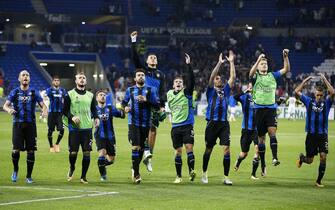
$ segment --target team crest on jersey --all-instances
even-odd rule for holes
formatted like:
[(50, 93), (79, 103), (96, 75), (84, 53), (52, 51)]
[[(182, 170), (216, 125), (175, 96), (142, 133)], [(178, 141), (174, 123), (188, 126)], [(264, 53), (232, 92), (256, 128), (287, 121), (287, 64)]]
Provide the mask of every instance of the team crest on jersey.
[(160, 78), (161, 75), (158, 73), (156, 73), (156, 77), (159, 78)]
[(312, 103), (312, 110), (315, 112), (319, 113), (323, 111), (324, 107), (324, 102), (321, 102), (319, 107), (316, 103)]
[(108, 113), (103, 113), (105, 114), (102, 114), (99, 116), (102, 121), (108, 121), (109, 118)]
[(224, 91), (222, 90), (216, 90), (217, 94), (220, 98), (223, 98), (224, 96)]
[(19, 100), (23, 103), (28, 103), (29, 102), (31, 97), (29, 96), (19, 96)]

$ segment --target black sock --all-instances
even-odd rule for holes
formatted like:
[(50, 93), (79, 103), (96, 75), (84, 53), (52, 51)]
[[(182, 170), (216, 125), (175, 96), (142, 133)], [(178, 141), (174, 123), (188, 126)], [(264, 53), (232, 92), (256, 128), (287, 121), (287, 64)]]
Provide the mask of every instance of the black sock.
[(143, 158), (144, 153), (144, 149), (140, 149), (139, 152), (139, 164)]
[(175, 164), (176, 172), (178, 177), (182, 177), (182, 160), (181, 156), (177, 155), (175, 157)]
[(106, 174), (106, 166), (105, 168), (106, 158), (104, 156), (100, 156), (98, 159), (98, 162), (97, 162), (99, 170), (101, 176), (105, 176)]
[(56, 143), (58, 145), (60, 142), (64, 134), (64, 130), (61, 130), (59, 133)]
[(326, 167), (326, 163), (320, 163), (318, 171), (319, 171), (318, 177), (316, 182), (320, 184), (321, 184), (321, 181), (325, 173)]
[(35, 157), (34, 152), (27, 152), (27, 173), (26, 178), (31, 178), (31, 175), (33, 170), (35, 159)]
[(236, 167), (239, 167), (241, 163), (245, 158), (246, 157), (242, 157), (239, 155), (237, 160)]
[(188, 152), (187, 155), (187, 159), (189, 171), (190, 173), (193, 169), (194, 170), (195, 161), (195, 157), (193, 153), (194, 152)]
[(132, 167), (134, 171), (134, 177), (138, 176), (139, 174), (139, 161), (140, 163), (139, 156), (139, 151), (137, 150), (132, 150)]
[(265, 168), (266, 164), (265, 163), (265, 151), (266, 149), (265, 144), (258, 144), (259, 156), (260, 156), (261, 164), (262, 169)]
[(259, 165), (259, 158), (254, 158), (252, 164), (252, 176), (256, 176), (256, 172)]
[(224, 175), (227, 176), (229, 175), (230, 165), (230, 154), (226, 154), (225, 156), (224, 154), (223, 163), (224, 171)]
[(203, 163), (202, 168), (203, 172), (206, 172), (208, 168), (208, 164), (210, 159), (211, 153), (206, 153), (206, 151), (203, 155)]
[(15, 173), (16, 171), (17, 173), (19, 169), (19, 165), (18, 165), (20, 157), (20, 152), (18, 151), (14, 151), (16, 152), (12, 152), (12, 161)]
[(52, 131), (48, 130), (48, 140), (50, 148), (53, 147), (53, 143), (52, 140), (53, 142), (52, 137)]
[(74, 171), (75, 169), (75, 165), (77, 158), (77, 153), (73, 154), (70, 153), (69, 156), (69, 161), (71, 170)]
[(277, 159), (278, 161), (277, 152), (277, 146), (278, 148), (277, 140), (276, 136), (271, 136), (270, 139), (270, 145), (272, 153), (273, 159)]
[(86, 176), (90, 163), (90, 154), (85, 154), (83, 155), (82, 164), (82, 173), (81, 178), (86, 178)]

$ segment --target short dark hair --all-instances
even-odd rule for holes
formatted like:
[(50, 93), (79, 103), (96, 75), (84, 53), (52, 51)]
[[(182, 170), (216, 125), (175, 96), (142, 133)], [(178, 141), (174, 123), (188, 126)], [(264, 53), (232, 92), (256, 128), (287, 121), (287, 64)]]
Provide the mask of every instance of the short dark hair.
[(140, 72), (144, 73), (145, 75), (145, 70), (142, 68), (137, 68), (135, 71), (134, 75), (135, 77), (137, 73)]
[(102, 92), (106, 94), (107, 94), (107, 93), (106, 89), (102, 88), (98, 90), (97, 90), (95, 94), (96, 94), (96, 96), (100, 93)]
[(59, 75), (53, 75), (52, 77), (53, 81), (55, 79), (59, 79), (60, 81), (60, 79)]
[(178, 75), (174, 77), (173, 81), (175, 81), (177, 79), (181, 79), (183, 82), (184, 80), (182, 75)]
[(321, 86), (316, 86), (315, 89), (316, 91), (323, 92), (324, 91), (324, 87), (320, 85)]
[(153, 52), (149, 52), (146, 54), (146, 58), (147, 58), (152, 55), (156, 56), (157, 58), (157, 55)]

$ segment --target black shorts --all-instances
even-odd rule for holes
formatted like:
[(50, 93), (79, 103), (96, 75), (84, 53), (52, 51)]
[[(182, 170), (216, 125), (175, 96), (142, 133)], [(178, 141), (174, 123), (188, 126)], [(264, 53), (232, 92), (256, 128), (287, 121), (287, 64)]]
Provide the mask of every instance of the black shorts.
[(62, 113), (54, 112), (50, 112), (48, 115), (48, 129), (52, 131), (54, 131), (56, 126), (57, 130), (58, 131), (64, 130), (64, 128), (62, 120)]
[(309, 157), (313, 157), (319, 153), (323, 152), (327, 154), (328, 154), (328, 135), (326, 134), (314, 134), (308, 133), (306, 137), (305, 146), (306, 152), (306, 156)]
[(183, 146), (183, 144), (194, 144), (194, 132), (193, 125), (188, 124), (190, 125), (185, 125), (172, 128), (171, 133), (171, 137), (173, 144), (174, 150)]
[(149, 127), (140, 127), (133, 125), (128, 125), (129, 129), (128, 134), (128, 139), (131, 145), (134, 146), (139, 146), (142, 148), (144, 148), (144, 144), (148, 137), (149, 131)]
[(151, 114), (151, 121), (150, 123), (151, 127), (156, 128), (160, 127), (159, 126), (159, 120), (160, 116), (158, 111), (152, 111)]
[(228, 121), (208, 121), (207, 124), (205, 132), (205, 139), (206, 147), (211, 148), (212, 148), (216, 145), (216, 141), (218, 137), (220, 140), (220, 145), (230, 146), (230, 125)]
[(258, 137), (257, 132), (256, 130), (252, 130), (242, 129), (241, 133), (241, 137), (240, 142), (242, 152), (249, 152), (250, 146), (250, 145), (253, 141), (254, 145), (258, 145)]
[(95, 136), (96, 143), (97, 149), (98, 151), (104, 149), (105, 149), (108, 155), (111, 156), (115, 156), (115, 150), (116, 152), (115, 144), (116, 146), (115, 138), (111, 139), (106, 138), (102, 138)]
[(83, 152), (88, 151), (92, 151), (92, 130), (82, 130), (80, 131), (70, 131), (68, 136), (69, 142), (68, 141), (69, 151), (72, 152), (78, 152), (79, 150), (79, 146), (81, 146)]
[(255, 109), (255, 120), (257, 128), (258, 136), (263, 136), (268, 132), (268, 128), (271, 127), (277, 127), (277, 110), (274, 108), (258, 108), (260, 109)]
[(13, 150), (28, 151), (36, 151), (37, 149), (37, 139), (36, 141), (37, 136), (36, 125), (35, 123), (19, 122), (14, 122), (13, 125), (12, 134), (12, 138)]

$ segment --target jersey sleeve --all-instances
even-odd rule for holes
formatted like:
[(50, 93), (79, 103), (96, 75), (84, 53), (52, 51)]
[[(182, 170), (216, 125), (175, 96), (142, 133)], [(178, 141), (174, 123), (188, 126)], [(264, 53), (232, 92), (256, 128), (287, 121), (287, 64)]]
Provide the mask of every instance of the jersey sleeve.
[(311, 98), (303, 94), (302, 94), (300, 98), (300, 99), (304, 104), (306, 107), (307, 107), (311, 99)]
[(125, 96), (121, 103), (123, 107), (127, 106), (129, 102), (130, 98), (130, 89), (129, 87), (126, 91)]
[(38, 92), (40, 91), (35, 91), (35, 95), (36, 99), (35, 99), (38, 103), (43, 102), (43, 98), (42, 98), (40, 93)]
[(117, 109), (115, 106), (111, 105), (110, 104), (111, 115), (115, 117), (124, 118), (125, 116), (123, 111)]
[(227, 83), (224, 88), (224, 92), (225, 96), (229, 97), (230, 96), (231, 88), (229, 84)]
[(14, 91), (13, 89), (7, 97), (7, 100), (11, 102), (12, 103), (13, 103), (15, 95), (15, 91), (16, 93), (15, 88)]
[(273, 74), (273, 75), (276, 80), (280, 78), (281, 78), (282, 75), (281, 75), (280, 71), (276, 71), (271, 73)]

